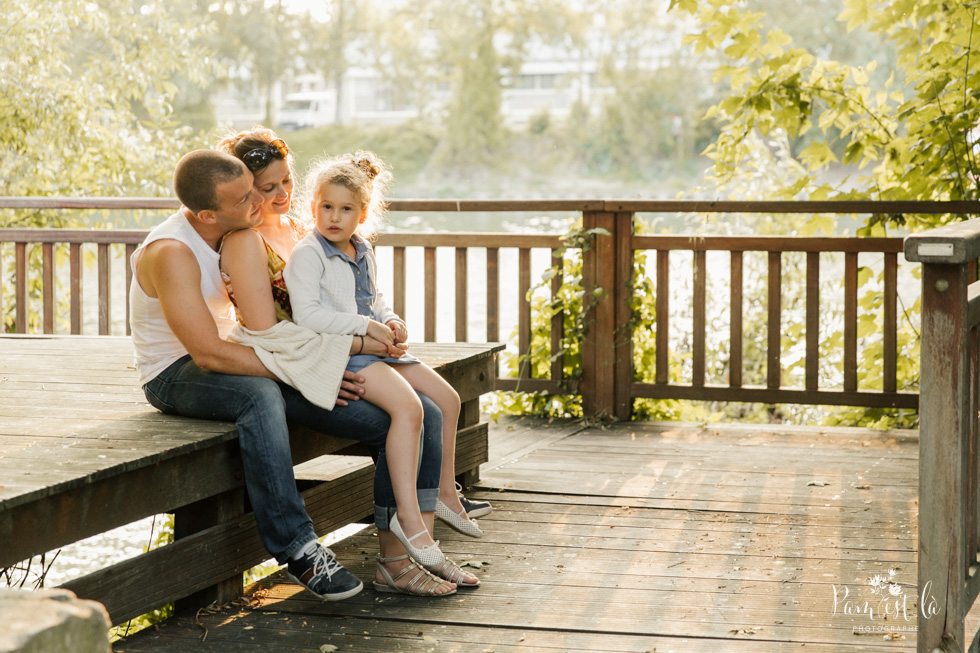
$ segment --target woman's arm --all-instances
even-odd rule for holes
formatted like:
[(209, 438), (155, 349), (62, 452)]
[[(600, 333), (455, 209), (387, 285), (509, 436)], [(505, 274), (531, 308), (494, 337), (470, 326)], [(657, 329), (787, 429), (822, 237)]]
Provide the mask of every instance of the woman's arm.
[(148, 296), (158, 299), (168, 325), (199, 366), (212, 371), (230, 374), (276, 378), (262, 363), (251, 348), (223, 340), (219, 335), (214, 319), (201, 293), (201, 267), (189, 247), (175, 240), (166, 239), (153, 242), (145, 248), (135, 271), (140, 285)]
[(231, 280), (231, 286), (237, 309), (246, 327), (255, 331), (261, 331), (273, 327), (277, 322), (268, 269), (268, 256), (264, 241), (258, 232), (252, 229), (244, 229), (229, 234), (225, 237), (221, 250), (220, 266), (222, 270)]

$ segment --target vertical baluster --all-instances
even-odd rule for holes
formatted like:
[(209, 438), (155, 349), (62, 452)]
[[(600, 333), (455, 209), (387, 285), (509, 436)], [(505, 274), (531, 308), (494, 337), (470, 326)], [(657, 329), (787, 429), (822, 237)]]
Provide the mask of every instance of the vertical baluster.
[(131, 258), (137, 247), (135, 244), (126, 244), (125, 249), (125, 256), (124, 265), (126, 273), (125, 284), (125, 332), (127, 336), (131, 335), (130, 314), (130, 304), (129, 299), (132, 281), (133, 273), (131, 265)]
[(499, 248), (487, 248), (486, 254), (487, 262), (487, 273), (486, 280), (487, 286), (486, 299), (487, 321), (487, 342), (499, 342), (499, 267), (498, 263), (499, 255)]
[(81, 334), (82, 314), (82, 281), (81, 279), (82, 261), (81, 243), (71, 243), (69, 247), (70, 303), (70, 310), (71, 334), (77, 335)]
[(883, 309), (883, 393), (893, 393), (897, 391), (897, 297), (898, 293), (897, 272), (897, 253), (884, 253), (884, 286)]
[(109, 335), (111, 330), (110, 317), (110, 272), (111, 268), (109, 247), (109, 243), (98, 243), (97, 265), (98, 269), (98, 307), (99, 335)]
[(54, 333), (54, 314), (55, 294), (54, 289), (55, 281), (53, 247), (53, 243), (45, 242), (42, 246), (42, 325), (43, 333), (48, 334)]
[(4, 291), (3, 293), (5, 270), (6, 266), (4, 264), (4, 242), (0, 240), (0, 335), (5, 331), (3, 320), (4, 310), (3, 312), (4, 296)]
[(15, 245), (15, 333), (27, 333), (29, 314), (27, 273), (28, 268), (27, 261), (28, 256), (27, 249), (27, 243), (18, 241)]
[(657, 250), (656, 306), (656, 383), (666, 384), (669, 380), (669, 250)]
[(730, 262), (730, 348), (729, 381), (730, 387), (737, 388), (742, 386), (743, 350), (742, 320), (743, 306), (743, 251), (732, 251)]
[(436, 261), (436, 247), (425, 247), (424, 252), (425, 320), (424, 332), (426, 342), (436, 342), (437, 302)]
[(692, 385), (696, 387), (703, 387), (705, 383), (706, 293), (706, 250), (695, 250), (693, 254), (693, 302)]
[(767, 389), (778, 389), (781, 384), (781, 251), (768, 252), (768, 309), (767, 332)]
[(397, 246), (393, 248), (393, 294), (394, 310), (404, 321), (406, 318), (406, 247)]
[(845, 254), (844, 307), (844, 352), (843, 356), (844, 368), (844, 391), (857, 391), (857, 283), (858, 257), (857, 253), (849, 252)]
[[(560, 381), (563, 377), (563, 354), (560, 353), (563, 345), (564, 327), (564, 306), (560, 311), (556, 312), (551, 321), (550, 350), (552, 357), (550, 375), (552, 381)], [(558, 299), (563, 279), (563, 258), (559, 249), (551, 249), (551, 263), (556, 272), (551, 281), (551, 300), (553, 305)]]
[(533, 378), (531, 355), (531, 303), (528, 297), (531, 285), (530, 278), (531, 249), (527, 248), (519, 248), (518, 255), (519, 263), (518, 286), (517, 290), (518, 296), (518, 348), (521, 356), (524, 357), (519, 367), (519, 378)]
[(468, 268), (467, 264), (468, 248), (462, 247), (455, 249), (456, 268), (455, 283), (455, 339), (459, 342), (468, 342)]
[(820, 283), (820, 252), (808, 252), (806, 256), (807, 264), (806, 272), (805, 321), (806, 354), (805, 363), (805, 387), (807, 391), (817, 392), (819, 383), (819, 323), (820, 301), (819, 295)]

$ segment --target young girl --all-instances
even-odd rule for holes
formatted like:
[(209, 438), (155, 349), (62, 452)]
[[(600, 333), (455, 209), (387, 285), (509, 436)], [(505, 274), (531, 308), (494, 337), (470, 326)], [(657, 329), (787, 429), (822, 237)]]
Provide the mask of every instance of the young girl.
[[(379, 219), (384, 206), (379, 194), (390, 176), (376, 156), (365, 151), (322, 162), (311, 170), (307, 182), (316, 229), (296, 246), (283, 274), (292, 300), (293, 319), (300, 325), (319, 332), (367, 335), (387, 344), (404, 343), (408, 338), (406, 324), (386, 305), (376, 286), (376, 263), (371, 245), (358, 232), (366, 222)], [(397, 358), (355, 354), (347, 367), (366, 378), (364, 399), (384, 409), (392, 419), (386, 446), (398, 511), (390, 520), (391, 530), (416, 560), (431, 569), (443, 566), (447, 560), (420, 520), (415, 520), (417, 499), (413, 483), (418, 452), (421, 411), (416, 389), (431, 398), (443, 412), (444, 457), (436, 516), (464, 534), (479, 538), (483, 532), (467, 517), (456, 492), (454, 465), (455, 428), (460, 410), (460, 399), (452, 387), (430, 368), (408, 354)], [(459, 587), (473, 586), (477, 583), (456, 581)]]

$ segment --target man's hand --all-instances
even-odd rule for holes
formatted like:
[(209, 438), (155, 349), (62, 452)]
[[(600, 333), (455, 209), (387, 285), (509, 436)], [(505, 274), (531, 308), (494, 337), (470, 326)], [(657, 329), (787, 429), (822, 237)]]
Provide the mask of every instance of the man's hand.
[(345, 370), (341, 387), (336, 404), (340, 406), (348, 406), (348, 400), (353, 401), (359, 400), (364, 391), (363, 383), (365, 382), (365, 378), (353, 372)]

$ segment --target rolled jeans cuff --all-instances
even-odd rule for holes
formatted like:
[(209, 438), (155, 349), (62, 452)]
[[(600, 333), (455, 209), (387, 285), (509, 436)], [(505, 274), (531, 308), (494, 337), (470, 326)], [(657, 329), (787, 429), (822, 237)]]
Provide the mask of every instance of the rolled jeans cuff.
[(436, 488), (429, 488), (417, 490), (418, 499), (420, 507), (420, 512), (435, 512), (436, 504), (439, 494), (439, 487)]
[[(439, 488), (426, 488), (417, 490), (417, 494), (420, 507), (420, 512), (434, 512), (439, 493)], [(381, 506), (375, 503), (374, 508), (374, 517), (376, 527), (380, 530), (390, 530), (390, 522), (391, 518), (396, 512), (396, 508)]]

